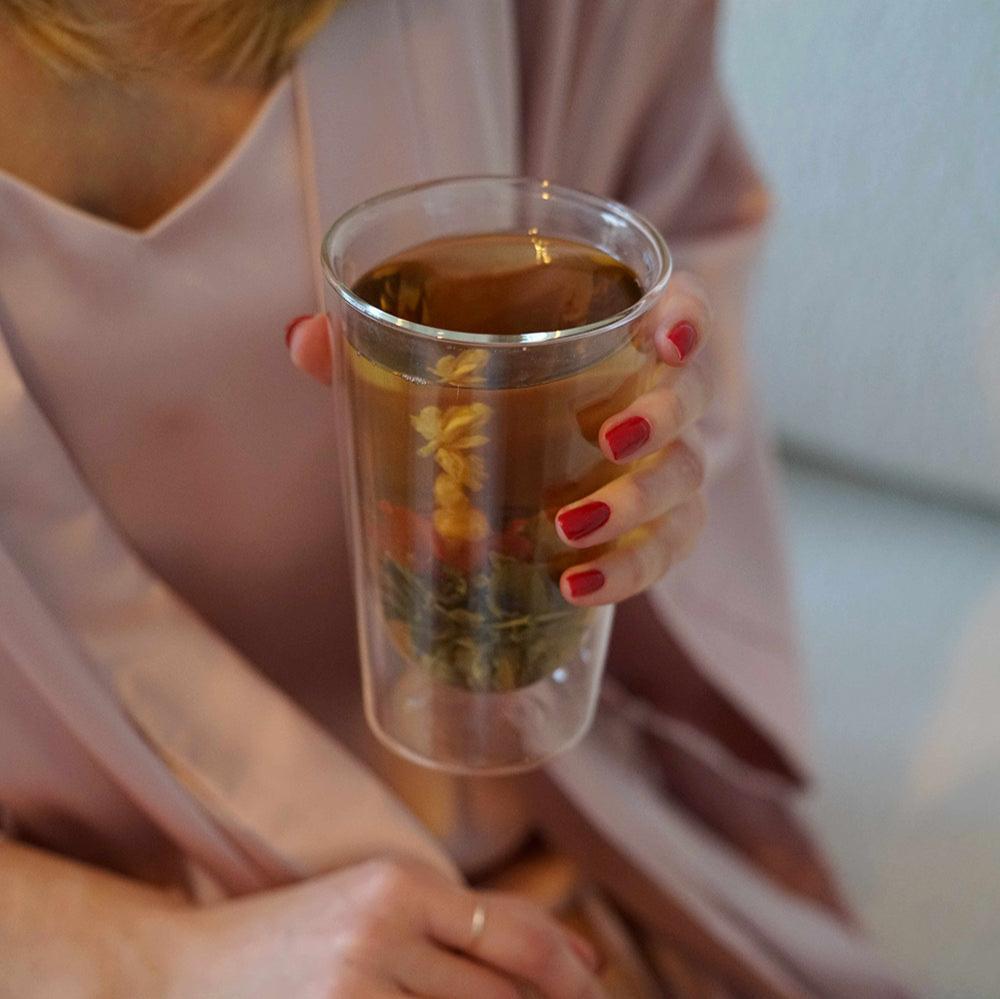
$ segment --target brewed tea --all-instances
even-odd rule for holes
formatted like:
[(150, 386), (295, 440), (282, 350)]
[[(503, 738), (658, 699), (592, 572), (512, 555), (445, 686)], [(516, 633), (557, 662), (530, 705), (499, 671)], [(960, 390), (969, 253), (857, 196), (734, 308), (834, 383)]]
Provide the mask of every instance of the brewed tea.
[[(652, 372), (648, 343), (639, 335), (623, 337), (597, 360), (513, 387), (502, 376), (503, 350), (432, 344), (433, 356), (404, 338), (370, 338), (363, 352), (348, 330), (344, 358), (351, 375), (345, 382), (364, 453), (354, 460), (361, 494), (375, 501), (360, 511), (369, 578), (380, 582), (378, 595), (387, 630), (403, 660), (446, 684), (474, 691), (505, 693), (532, 683), (575, 660), (593, 611), (568, 605), (557, 588), (561, 571), (591, 555), (570, 550), (556, 536), (553, 517), (560, 506), (583, 497), (622, 471), (604, 458), (596, 442), (600, 425), (647, 388)], [(387, 313), (424, 326), (475, 334), (509, 335), (569, 329), (605, 320), (630, 308), (643, 293), (632, 270), (594, 247), (530, 233), (454, 236), (425, 243), (378, 264), (354, 284), (354, 294)], [(546, 364), (544, 348), (532, 348), (539, 364)], [(560, 348), (559, 359), (573, 358), (571, 349)]]
[(573, 328), (606, 319), (632, 306), (643, 294), (633, 271), (596, 248), (568, 240), (529, 234), (485, 234), (442, 238), (417, 246), (380, 264), (355, 283), (354, 292), (369, 303), (400, 318), (440, 329), (483, 334), (516, 334)]

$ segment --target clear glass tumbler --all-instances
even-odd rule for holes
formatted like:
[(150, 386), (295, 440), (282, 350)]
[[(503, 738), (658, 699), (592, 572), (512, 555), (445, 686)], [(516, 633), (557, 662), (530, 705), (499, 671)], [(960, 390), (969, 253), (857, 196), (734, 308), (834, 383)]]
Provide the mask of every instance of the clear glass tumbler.
[[(557, 587), (561, 571), (589, 556), (569, 549), (555, 534), (554, 513), (622, 473), (601, 453), (596, 440), (602, 423), (652, 385), (658, 369), (649, 328), (651, 307), (667, 286), (671, 265), (666, 243), (649, 223), (621, 204), (527, 178), (473, 177), (438, 181), (384, 194), (355, 207), (332, 225), (322, 248), (329, 312), (334, 322), (335, 386), (357, 606), (365, 712), (373, 732), (392, 749), (419, 763), (456, 773), (502, 774), (533, 767), (583, 737), (595, 712), (613, 614), (612, 606), (583, 609), (567, 604)], [(497, 335), (432, 328), (399, 318), (363, 300), (352, 289), (369, 270), (410, 247), (441, 237), (489, 233), (539, 234), (589, 244), (634, 271), (642, 295), (634, 305), (601, 321), (566, 329)]]

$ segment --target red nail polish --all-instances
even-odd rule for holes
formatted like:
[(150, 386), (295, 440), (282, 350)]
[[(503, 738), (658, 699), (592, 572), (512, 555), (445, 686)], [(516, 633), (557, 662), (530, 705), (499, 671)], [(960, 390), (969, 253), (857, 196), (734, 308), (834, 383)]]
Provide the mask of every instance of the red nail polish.
[(606, 440), (615, 459), (620, 460), (640, 449), (649, 440), (652, 428), (648, 420), (640, 416), (633, 416), (614, 426), (606, 432)]
[(693, 348), (697, 338), (697, 333), (694, 326), (690, 322), (682, 321), (674, 326), (667, 335), (667, 339), (673, 344), (677, 351), (679, 361), (683, 361)]
[(605, 576), (599, 569), (588, 569), (567, 576), (567, 583), (570, 590), (571, 596), (575, 598), (591, 594), (602, 588), (605, 582)]
[(285, 335), (286, 347), (290, 348), (292, 336), (295, 329), (299, 323), (307, 319), (311, 318), (311, 314), (304, 314), (295, 318), (286, 326)]
[(584, 504), (566, 511), (558, 516), (558, 523), (564, 534), (570, 540), (578, 540), (595, 531), (602, 526), (609, 520), (611, 513), (610, 507), (605, 503), (597, 501)]

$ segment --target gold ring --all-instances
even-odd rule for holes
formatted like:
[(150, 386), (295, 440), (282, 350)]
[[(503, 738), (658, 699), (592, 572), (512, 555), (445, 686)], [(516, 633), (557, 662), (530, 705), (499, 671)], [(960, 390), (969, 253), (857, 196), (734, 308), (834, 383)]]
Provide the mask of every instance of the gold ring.
[(485, 906), (481, 903), (477, 903), (472, 918), (470, 932), (470, 946), (474, 945), (482, 935), (485, 929), (486, 921), (486, 913)]

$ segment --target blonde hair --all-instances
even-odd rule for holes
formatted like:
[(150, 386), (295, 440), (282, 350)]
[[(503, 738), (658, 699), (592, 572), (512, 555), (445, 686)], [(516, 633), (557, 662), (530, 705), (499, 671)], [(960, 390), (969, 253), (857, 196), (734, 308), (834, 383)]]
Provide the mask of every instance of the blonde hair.
[[(327, 18), (339, 0), (136, 0), (136, 9), (116, 19), (107, 16), (107, 4), (97, 0), (0, 0), (0, 25), (8, 24), (14, 40), (64, 80), (87, 75), (126, 80), (168, 64), (218, 80), (272, 80), (291, 64), (297, 52)], [(153, 40), (148, 44), (136, 44), (141, 39)]]

